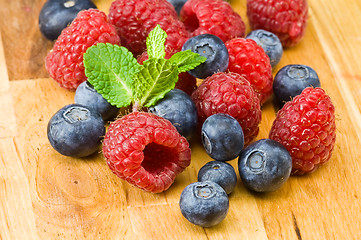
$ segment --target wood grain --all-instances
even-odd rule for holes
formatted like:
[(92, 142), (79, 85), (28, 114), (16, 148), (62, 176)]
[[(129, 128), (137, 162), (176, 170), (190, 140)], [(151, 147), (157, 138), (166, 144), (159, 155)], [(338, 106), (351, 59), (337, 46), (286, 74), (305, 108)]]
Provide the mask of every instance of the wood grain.
[(2, 34), (6, 59), (6, 63), (8, 70), (10, 80), (34, 79), (41, 77), (49, 77), (44, 66), (44, 58), (52, 46), (52, 42), (48, 41), (41, 34), (38, 25), (38, 17), (42, 6), (45, 0), (28, 0), (14, 1), (0, 0), (0, 13), (0, 26)]
[[(230, 210), (225, 220), (213, 228), (202, 228), (191, 224), (181, 215), (178, 204), (181, 191), (189, 184), (195, 181), (199, 168), (211, 159), (206, 154), (198, 141), (192, 141), (192, 163), (176, 180), (169, 190), (160, 194), (147, 193), (124, 182), (111, 173), (100, 152), (84, 159), (80, 159), (62, 156), (52, 149), (47, 139), (46, 130), (48, 121), (55, 112), (66, 104), (73, 103), (74, 93), (61, 88), (49, 77), (44, 67), (44, 59), (53, 43), (42, 37), (37, 24), (38, 13), (45, 0), (22, 0), (9, 2), (0, 0), (1, 6), (7, 6), (0, 9), (0, 239), (276, 239), (361, 239), (361, 176), (361, 152), (358, 148), (361, 144), (361, 64), (359, 60), (361, 53), (361, 2), (356, 0), (309, 0), (309, 22), (304, 40), (298, 45), (285, 51), (283, 57), (274, 73), (285, 64), (298, 63), (310, 65), (317, 71), (323, 87), (331, 97), (336, 108), (337, 122), (337, 137), (335, 149), (330, 162), (309, 176), (293, 177), (278, 191), (267, 194), (255, 194), (246, 190), (239, 179), (235, 192), (230, 195)], [(266, 138), (275, 116), (276, 110), (270, 101), (262, 107), (262, 119), (258, 139)], [(245, 21), (249, 30), (244, 0), (233, 0), (232, 5)], [(98, 0), (94, 3), (103, 11), (108, 12), (111, 0)], [(229, 162), (237, 169), (237, 160)]]

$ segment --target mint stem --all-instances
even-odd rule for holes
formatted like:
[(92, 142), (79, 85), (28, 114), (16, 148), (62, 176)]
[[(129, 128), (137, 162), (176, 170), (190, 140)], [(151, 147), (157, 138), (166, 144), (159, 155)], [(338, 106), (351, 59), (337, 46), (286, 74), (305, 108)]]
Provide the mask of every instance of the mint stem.
[(132, 107), (132, 112), (139, 112), (141, 106), (140, 106), (139, 102), (135, 102)]

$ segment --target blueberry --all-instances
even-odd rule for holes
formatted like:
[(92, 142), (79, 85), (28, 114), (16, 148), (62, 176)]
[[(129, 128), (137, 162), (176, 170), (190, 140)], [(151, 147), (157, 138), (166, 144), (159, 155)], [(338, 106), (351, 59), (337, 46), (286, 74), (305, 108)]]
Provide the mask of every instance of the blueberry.
[(201, 182), (206, 181), (210, 181), (214, 182), (218, 184), (225, 190), (227, 194), (230, 194), (235, 189), (237, 182), (237, 176), (235, 171), (233, 167), (228, 163), (220, 161), (211, 161), (207, 163), (202, 167), (201, 168), (198, 173), (198, 181)]
[(248, 189), (258, 192), (265, 192), (274, 191), (280, 188), (288, 179), (290, 175), (292, 167), (292, 159), (287, 149), (282, 144), (270, 139), (261, 139), (247, 146), (241, 153), (238, 160), (238, 167), (240, 176), (243, 183)]
[(108, 120), (112, 119), (117, 116), (118, 112), (119, 112), (119, 108), (110, 104), (100, 93), (98, 93), (88, 81), (85, 81), (79, 85), (76, 90), (74, 100), (75, 98), (75, 103), (76, 103), (80, 104), (89, 108), (92, 108), (97, 111), (102, 115), (103, 120)]
[(169, 2), (173, 5), (178, 15), (179, 15), (182, 8), (186, 1), (187, 3), (187, 0), (166, 0)]
[(179, 89), (173, 89), (165, 95), (165, 97), (159, 101), (153, 106), (148, 109), (148, 111), (159, 116), (164, 118), (170, 121), (176, 128), (181, 135), (185, 137), (189, 140), (193, 135), (196, 129), (198, 123), (197, 110), (195, 104), (189, 95), (183, 91)]
[(45, 37), (50, 40), (56, 40), (60, 34), (62, 30), (68, 26), (75, 18), (79, 11), (92, 8), (97, 8), (96, 5), (89, 0), (48, 0), (43, 6), (40, 12), (39, 19), (39, 24), (40, 30)]
[(273, 33), (265, 30), (259, 29), (258, 30), (254, 30), (249, 33), (246, 37), (247, 39), (251, 39), (255, 41), (259, 46), (261, 46), (270, 59), (270, 61), (272, 68), (276, 68), (274, 67), (279, 63), (281, 58), (283, 54), (283, 50), (281, 42), (279, 38)]
[(203, 56), (207, 58), (207, 60), (192, 70), (188, 71), (188, 73), (197, 78), (203, 79), (217, 72), (223, 72), (227, 69), (229, 60), (229, 56), (228, 51), (223, 41), (218, 37), (214, 35), (210, 34), (202, 34), (191, 38), (186, 41), (183, 46), (181, 50), (190, 50)]
[(228, 212), (229, 206), (229, 201), (228, 196), (224, 189), (216, 183), (209, 181), (203, 182), (196, 182), (189, 185), (182, 191), (180, 198), (179, 204), (181, 212), (186, 219), (192, 223), (204, 227), (210, 227), (216, 225), (222, 221), (226, 216)]
[(274, 79), (273, 87), (275, 99), (277, 103), (281, 106), (286, 102), (290, 100), (301, 93), (304, 88), (311, 86), (316, 87), (320, 87), (320, 82), (317, 74), (314, 69), (308, 66), (299, 64), (291, 64), (285, 66), (278, 71)]
[(57, 151), (65, 156), (80, 157), (85, 157), (97, 151), (101, 143), (101, 139), (105, 134), (105, 129), (104, 122), (101, 116), (97, 111), (88, 108), (79, 104), (69, 104), (57, 111), (50, 120), (47, 127), (47, 135), (51, 145)]
[(201, 133), (201, 139), (204, 147), (208, 155), (212, 158), (219, 161), (228, 161), (237, 158), (244, 146), (244, 136), (242, 128), (236, 119), (229, 115), (220, 113), (209, 116), (205, 121), (202, 126)]

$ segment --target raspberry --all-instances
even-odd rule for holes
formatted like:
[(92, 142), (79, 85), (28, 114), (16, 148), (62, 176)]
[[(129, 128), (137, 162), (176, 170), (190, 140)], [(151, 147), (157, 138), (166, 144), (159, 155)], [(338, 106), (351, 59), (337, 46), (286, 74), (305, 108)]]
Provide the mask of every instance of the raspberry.
[(111, 123), (105, 136), (102, 149), (108, 165), (113, 172), (115, 174), (122, 179), (146, 191), (158, 193), (167, 190), (173, 182), (176, 176), (186, 168), (190, 164), (191, 156), (191, 152), (188, 141), (179, 134), (174, 126), (167, 120), (151, 113), (141, 112), (133, 112)]
[(229, 40), (225, 43), (229, 53), (229, 60), (228, 71), (235, 72), (241, 75), (247, 79), (256, 92), (261, 104), (262, 104), (268, 100), (272, 94), (273, 91), (272, 86), (273, 82), (272, 67), (270, 63), (270, 59), (264, 51), (254, 40), (241, 38), (237, 38)]
[(330, 98), (323, 89), (309, 87), (304, 89), (300, 95), (296, 96), (293, 100), (286, 103), (278, 113), (269, 134), (269, 138), (279, 142), (284, 145), (291, 154), (293, 163), (292, 174), (301, 175), (315, 171), (321, 165), (325, 163), (330, 159), (336, 138), (335, 128), (336, 130), (334, 110), (335, 110)]
[(238, 13), (234, 11), (232, 7), (228, 2), (221, 0), (188, 0), (184, 5), (182, 9), (180, 14), (180, 18), (184, 23), (187, 29), (192, 32), (192, 36), (209, 33), (215, 35), (222, 39), (224, 42), (233, 38), (238, 37), (244, 37), (245, 33), (245, 25), (241, 17)]
[(136, 56), (142, 53), (146, 48), (146, 38), (151, 30), (158, 24), (167, 34), (166, 44), (166, 49), (173, 54), (181, 50), (183, 43), (189, 38), (189, 34), (184, 25), (178, 18), (178, 16), (173, 6), (166, 0), (115, 0), (111, 5), (108, 15), (111, 23), (115, 25), (121, 40), (121, 44), (127, 48)]
[(98, 43), (103, 43), (120, 44), (120, 40), (113, 25), (108, 22), (106, 14), (101, 11), (93, 9), (81, 11), (70, 25), (65, 29), (64, 29), (46, 58), (45, 66), (50, 76), (60, 84), (60, 86), (70, 90), (75, 90), (79, 84), (83, 82), (87, 79), (84, 72), (83, 55), (89, 47)]
[[(180, 72), (178, 76), (178, 80), (175, 86), (175, 88), (182, 90), (188, 94), (189, 95), (191, 95), (193, 91), (197, 88), (197, 79), (191, 75), (187, 72)], [(146, 51), (145, 50), (137, 59), (138, 63), (141, 64), (146, 60), (149, 58), (149, 57)], [(166, 52), (165, 59), (169, 59), (171, 57), (171, 53), (170, 52), (166, 50)]]
[(179, 78), (177, 83), (176, 84), (175, 88), (182, 90), (188, 94), (190, 96), (197, 87), (197, 82), (196, 78), (192, 76), (187, 72), (183, 72), (179, 74)]
[(252, 29), (263, 29), (272, 32), (278, 36), (284, 48), (294, 46), (303, 38), (307, 24), (308, 12), (308, 7), (307, 0), (247, 0), (247, 15)]
[(219, 72), (205, 79), (195, 91), (193, 92), (192, 97), (196, 105), (200, 124), (203, 124), (206, 118), (214, 114), (221, 113), (227, 114), (235, 118), (240, 124), (244, 133), (244, 140), (245, 145), (249, 144), (258, 134), (259, 130), (259, 124), (261, 120), (261, 112), (259, 99), (256, 96), (256, 94), (248, 81), (239, 74), (230, 72), (230, 73)]

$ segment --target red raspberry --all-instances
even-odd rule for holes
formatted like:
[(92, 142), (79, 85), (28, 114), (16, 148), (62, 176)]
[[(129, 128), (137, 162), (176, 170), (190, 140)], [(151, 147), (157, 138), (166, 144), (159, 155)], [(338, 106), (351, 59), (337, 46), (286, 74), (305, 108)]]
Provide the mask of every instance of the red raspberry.
[(189, 34), (184, 25), (178, 18), (178, 16), (173, 6), (166, 0), (115, 0), (111, 5), (109, 12), (109, 16), (110, 22), (114, 24), (121, 39), (121, 44), (129, 49), (136, 57), (146, 49), (146, 39), (150, 31), (158, 24), (167, 33), (167, 37), (165, 45), (169, 52), (174, 53), (180, 51), (183, 44), (189, 37)]
[(120, 44), (120, 40), (117, 34), (114, 26), (109, 23), (106, 14), (101, 11), (93, 9), (80, 11), (74, 20), (68, 27), (64, 29), (46, 58), (45, 66), (50, 76), (60, 84), (60, 86), (70, 90), (76, 89), (78, 85), (87, 79), (84, 72), (83, 55), (89, 47), (98, 43), (103, 43)]
[(242, 38), (237, 38), (229, 40), (225, 44), (229, 53), (229, 60), (228, 71), (235, 72), (241, 75), (247, 79), (256, 92), (261, 104), (268, 100), (272, 94), (273, 90), (272, 86), (273, 82), (272, 67), (270, 63), (270, 59), (264, 51), (254, 40)]
[(222, 39), (224, 42), (233, 38), (238, 37), (244, 37), (245, 33), (245, 25), (241, 17), (238, 13), (234, 11), (232, 7), (228, 2), (221, 0), (188, 0), (184, 5), (180, 13), (180, 18), (184, 23), (187, 29), (192, 32), (192, 36), (194, 36), (207, 33), (215, 35)]
[(314, 171), (321, 165), (325, 163), (330, 159), (336, 138), (335, 128), (336, 130), (334, 110), (335, 110), (330, 98), (323, 89), (308, 87), (302, 91), (300, 95), (296, 96), (293, 100), (286, 103), (278, 113), (270, 131), (269, 138), (278, 141), (286, 147), (292, 156), (293, 164), (292, 174), (301, 175)]
[(203, 81), (197, 89), (193, 92), (192, 97), (196, 105), (200, 124), (203, 124), (206, 118), (214, 114), (221, 113), (227, 114), (235, 118), (240, 124), (243, 130), (245, 139), (245, 145), (249, 144), (258, 134), (259, 130), (259, 124), (261, 120), (261, 112), (260, 103), (253, 89), (247, 80), (237, 73), (228, 73), (220, 72), (214, 74)]
[[(197, 88), (197, 79), (191, 75), (187, 72), (183, 72), (178, 75), (178, 80), (175, 86), (175, 88), (182, 90), (188, 94), (189, 95), (191, 95), (193, 91)], [(146, 60), (149, 58), (147, 52), (143, 52), (137, 59), (138, 63), (141, 64)], [(170, 53), (166, 51), (165, 59), (169, 59), (171, 57), (171, 53)]]
[(252, 29), (262, 29), (270, 31), (277, 35), (282, 43), (283, 47), (291, 47), (295, 45), (303, 38), (307, 24), (308, 12), (308, 7), (307, 0), (247, 0), (247, 15)]
[(188, 94), (190, 96), (197, 87), (197, 79), (191, 75), (187, 72), (183, 72), (179, 74), (179, 78), (177, 83), (176, 84), (175, 88), (182, 90)]
[(151, 113), (143, 112), (133, 112), (111, 123), (105, 136), (102, 149), (108, 165), (113, 172), (115, 174), (122, 179), (146, 191), (158, 193), (167, 190), (173, 182), (176, 176), (186, 168), (190, 164), (191, 156), (191, 152), (188, 141), (179, 134), (175, 127), (167, 120)]

